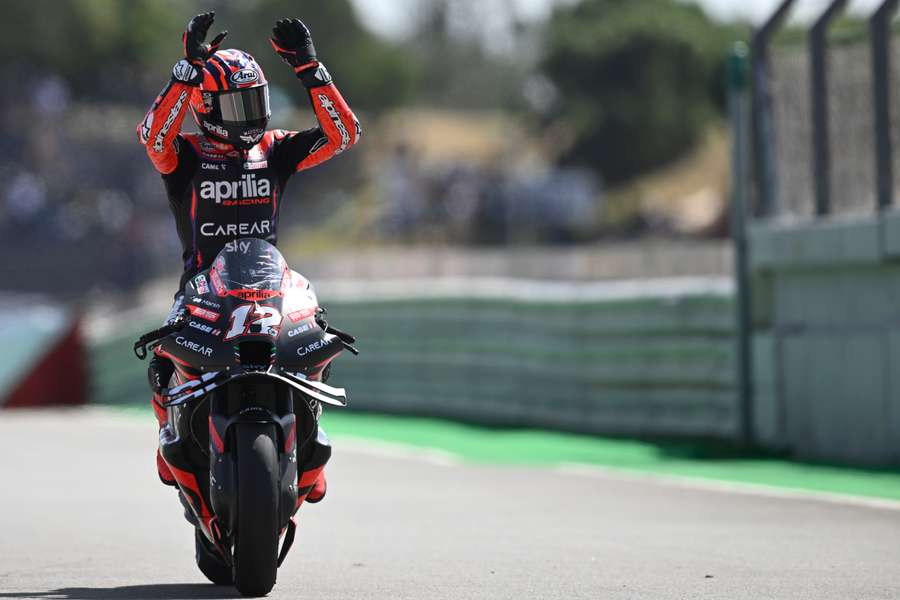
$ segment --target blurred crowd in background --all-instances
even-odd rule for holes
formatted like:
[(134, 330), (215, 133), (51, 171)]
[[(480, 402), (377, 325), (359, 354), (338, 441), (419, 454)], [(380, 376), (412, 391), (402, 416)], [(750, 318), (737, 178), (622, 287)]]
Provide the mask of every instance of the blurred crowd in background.
[(319, 54), (364, 125), (364, 140), (358, 149), (296, 179), (287, 190), (281, 244), (358, 246), (435, 244), (508, 246), (585, 243), (642, 235), (721, 236), (727, 187), (722, 69), (730, 41), (745, 35), (745, 27), (712, 21), (697, 5), (673, 0), (548, 0), (543, 18), (524, 18), (514, 1), (431, 0), (409, 3), (411, 28), (391, 36), (370, 27), (351, 0), (247, 0), (242, 2), (153, 0), (32, 0), (5, 3), (0, 42), (6, 85), (0, 88), (0, 232), (4, 239), (3, 287), (77, 294), (88, 290), (131, 289), (145, 279), (177, 271), (179, 245), (161, 182), (136, 141), (135, 125), (164, 84), (181, 53), (181, 31), (192, 14), (212, 8), (218, 13), (214, 30), (229, 29), (226, 44), (255, 54), (268, 73), (274, 114), (270, 126), (297, 130), (315, 125), (304, 91), (266, 43), (273, 22), (284, 16), (300, 16), (310, 25)]

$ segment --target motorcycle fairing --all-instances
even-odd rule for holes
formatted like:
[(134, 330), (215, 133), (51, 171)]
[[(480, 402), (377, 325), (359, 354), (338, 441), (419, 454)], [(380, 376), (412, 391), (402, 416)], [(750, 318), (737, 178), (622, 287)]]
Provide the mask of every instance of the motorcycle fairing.
[[(283, 533), (291, 531), (290, 522), (330, 454), (330, 446), (317, 439), (319, 404), (347, 406), (347, 391), (321, 382), (324, 369), (346, 348), (355, 353), (352, 336), (328, 326), (311, 285), (305, 278), (289, 269), (277, 249), (262, 240), (246, 240), (247, 244), (234, 244), (222, 250), (210, 269), (198, 274), (184, 286), (185, 312), (167, 326), (141, 337), (134, 349), (140, 358), (152, 344), (156, 354), (171, 358), (176, 367), (173, 387), (160, 389), (161, 405), (169, 411), (168, 425), (160, 432), (160, 452), (171, 468), (194, 521), (230, 564), (234, 531), (235, 497), (237, 486), (235, 454), (230, 446), (233, 426), (244, 422), (274, 424), (279, 463), (280, 498), (277, 508)], [(279, 557), (279, 565), (291, 544), (287, 535)], [(297, 479), (302, 464), (304, 477)]]
[(194, 279), (187, 283), (185, 288), (186, 322), (182, 329), (163, 338), (159, 346), (159, 353), (182, 365), (202, 373), (233, 371), (242, 367), (240, 345), (245, 342), (260, 342), (272, 344), (265, 362), (278, 364), (284, 371), (301, 375), (307, 380), (319, 379), (324, 368), (344, 350), (341, 340), (325, 332), (315, 320), (318, 302), (309, 282), (298, 274), (292, 272), (291, 286), (278, 295), (262, 300), (247, 301), (233, 296), (219, 296), (212, 287), (204, 295), (194, 288)]

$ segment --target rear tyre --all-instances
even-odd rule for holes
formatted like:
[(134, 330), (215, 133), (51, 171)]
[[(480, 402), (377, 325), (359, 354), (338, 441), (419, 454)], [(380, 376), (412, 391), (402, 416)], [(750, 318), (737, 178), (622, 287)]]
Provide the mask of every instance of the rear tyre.
[(196, 562), (200, 570), (207, 578), (211, 582), (216, 585), (226, 586), (234, 583), (231, 567), (227, 565), (217, 551), (199, 529), (195, 529), (195, 556)]
[(234, 583), (241, 595), (254, 597), (266, 595), (274, 586), (276, 578), (279, 532), (278, 522), (279, 478), (279, 465), (275, 434), (275, 426), (270, 424), (242, 423), (236, 425), (237, 498), (234, 561)]

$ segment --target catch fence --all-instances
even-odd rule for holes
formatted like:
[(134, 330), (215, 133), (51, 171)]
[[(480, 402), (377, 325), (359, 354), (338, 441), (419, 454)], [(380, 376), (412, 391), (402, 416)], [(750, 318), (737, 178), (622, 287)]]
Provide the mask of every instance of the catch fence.
[(845, 16), (847, 0), (831, 0), (813, 23), (804, 30), (784, 24), (796, 1), (783, 0), (776, 11), (754, 34), (752, 60), (753, 77), (752, 130), (754, 164), (755, 213), (758, 218), (799, 219), (830, 215), (862, 215), (894, 205), (900, 185), (900, 117), (893, 105), (900, 99), (900, 46), (893, 19), (897, 10), (898, 0), (885, 0), (870, 16)]
[[(895, 206), (900, 200), (900, 113), (894, 106), (900, 98), (900, 51), (894, 22), (900, 0), (883, 0), (870, 15), (846, 15), (847, 0), (830, 0), (809, 28), (783, 27), (796, 0), (783, 0), (774, 14), (754, 34), (752, 45), (752, 119), (744, 118), (744, 86), (732, 86), (735, 147), (735, 220), (737, 304), (742, 308), (738, 332), (740, 373), (748, 373), (740, 390), (746, 415), (758, 416), (746, 439), (808, 459), (883, 466), (900, 464), (900, 306), (900, 213)], [(742, 226), (744, 193), (743, 122), (752, 122), (755, 205), (753, 224)]]

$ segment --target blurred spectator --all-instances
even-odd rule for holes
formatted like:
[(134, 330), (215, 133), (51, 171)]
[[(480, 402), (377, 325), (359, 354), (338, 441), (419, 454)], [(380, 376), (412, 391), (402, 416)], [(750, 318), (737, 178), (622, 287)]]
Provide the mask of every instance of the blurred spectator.
[(33, 97), (33, 107), (38, 115), (44, 117), (58, 117), (65, 113), (68, 108), (70, 96), (69, 88), (65, 81), (57, 75), (48, 75), (40, 79), (36, 85)]
[(381, 173), (380, 194), (385, 203), (382, 226), (383, 235), (420, 240), (424, 234), (428, 241), (483, 244), (528, 243), (569, 243), (582, 240), (593, 231), (598, 221), (600, 189), (596, 177), (587, 170), (550, 168), (540, 173), (460, 161), (442, 166), (427, 166), (416, 160), (408, 146), (399, 146)]
[(47, 201), (47, 189), (43, 180), (34, 174), (22, 168), (8, 179), (9, 183), (5, 193), (4, 201), (7, 214), (14, 225), (29, 225), (37, 221), (41, 213), (46, 209)]
[(384, 219), (383, 228), (386, 235), (408, 234), (420, 221), (425, 211), (425, 199), (420, 178), (420, 170), (410, 148), (402, 143), (395, 150), (381, 170), (382, 187), (389, 204)]

